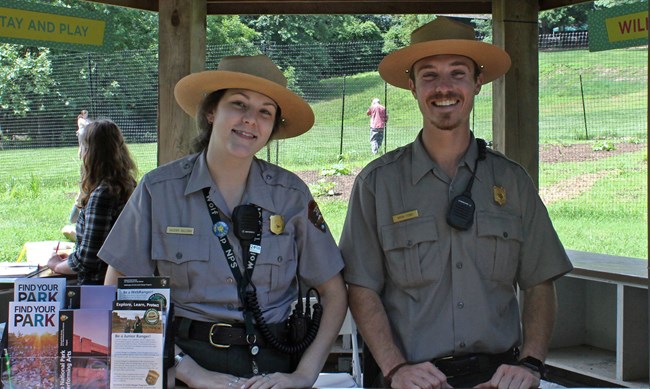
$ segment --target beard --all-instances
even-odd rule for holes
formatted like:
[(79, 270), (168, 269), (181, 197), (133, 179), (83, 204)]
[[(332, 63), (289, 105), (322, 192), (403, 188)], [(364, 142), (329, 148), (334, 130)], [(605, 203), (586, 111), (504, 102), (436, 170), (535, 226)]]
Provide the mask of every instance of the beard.
[(464, 117), (462, 113), (456, 110), (449, 112), (439, 112), (440, 107), (435, 106), (436, 101), (450, 100), (457, 101), (459, 105), (464, 101), (458, 94), (452, 93), (442, 94), (436, 93), (427, 98), (426, 102), (427, 102), (426, 110), (423, 110), (422, 112), (429, 124), (438, 129), (444, 131), (451, 131), (469, 122), (469, 116)]

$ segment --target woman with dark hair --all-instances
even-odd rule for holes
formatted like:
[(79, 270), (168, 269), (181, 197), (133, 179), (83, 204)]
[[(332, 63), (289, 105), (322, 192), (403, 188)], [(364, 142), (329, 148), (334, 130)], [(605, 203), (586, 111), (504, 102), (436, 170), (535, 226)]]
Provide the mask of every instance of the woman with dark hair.
[(48, 262), (48, 267), (58, 274), (77, 274), (79, 284), (103, 284), (108, 265), (97, 256), (98, 252), (125, 204), (136, 186), (136, 165), (130, 154), (119, 127), (112, 121), (104, 119), (89, 123), (80, 138), (82, 163), (79, 202), (81, 207), (79, 217), (76, 223), (76, 244), (74, 252), (69, 255), (54, 253)]
[[(190, 74), (179, 81), (175, 88), (176, 101), (185, 111), (197, 119), (200, 134), (195, 143), (195, 153), (160, 167), (145, 175), (129, 201), (98, 255), (110, 265), (105, 283), (116, 283), (119, 276), (169, 276), (171, 285), (170, 301), (174, 304), (175, 374), (178, 379), (191, 388), (294, 388), (311, 387), (318, 377), (341, 326), (347, 309), (346, 290), (340, 272), (343, 264), (340, 252), (307, 186), (297, 175), (255, 156), (270, 140), (295, 137), (308, 131), (314, 123), (314, 114), (307, 102), (285, 87), (288, 82), (278, 67), (266, 55), (224, 57), (216, 70)], [(305, 297), (299, 286), (304, 284), (322, 299), (317, 311), (323, 315), (319, 326), (309, 326), (307, 337), (291, 336), (286, 324), (292, 310), (292, 303)]]

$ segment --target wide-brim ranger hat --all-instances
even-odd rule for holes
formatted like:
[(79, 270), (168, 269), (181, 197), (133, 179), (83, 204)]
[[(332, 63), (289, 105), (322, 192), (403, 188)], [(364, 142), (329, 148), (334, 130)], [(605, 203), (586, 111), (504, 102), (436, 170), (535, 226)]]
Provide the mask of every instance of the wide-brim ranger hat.
[(282, 123), (278, 129), (273, 135), (273, 139), (285, 139), (300, 135), (308, 131), (314, 125), (314, 114), (309, 104), (301, 97), (287, 88), (287, 81), (280, 69), (265, 55), (258, 55), (254, 56), (229, 56), (222, 58), (216, 70), (204, 71), (190, 74), (178, 81), (174, 90), (176, 100), (183, 110), (193, 117), (197, 116), (199, 107), (207, 95), (215, 91), (225, 89), (242, 89), (251, 90), (263, 94), (275, 101), (282, 111)]
[(435, 20), (422, 26), (411, 33), (410, 45), (389, 54), (379, 63), (379, 73), (385, 81), (400, 88), (409, 89), (409, 73), (413, 65), (421, 59), (436, 55), (461, 55), (472, 59), (480, 66), (484, 84), (491, 82), (507, 72), (511, 65), (511, 58), (503, 49), (491, 44), (476, 40), (474, 29), (469, 25), (439, 16)]

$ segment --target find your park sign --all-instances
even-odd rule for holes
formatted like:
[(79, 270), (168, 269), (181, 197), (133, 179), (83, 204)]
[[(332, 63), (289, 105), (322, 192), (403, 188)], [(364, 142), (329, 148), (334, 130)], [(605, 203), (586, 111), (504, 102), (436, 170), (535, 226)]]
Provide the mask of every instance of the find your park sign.
[(1, 0), (0, 5), (0, 41), (33, 46), (52, 47), (62, 49), (82, 51), (105, 51), (111, 48), (105, 43), (109, 40), (106, 34), (111, 31), (106, 20), (99, 15), (80, 10), (74, 8), (58, 7), (48, 5), (11, 0)]
[(648, 45), (648, 1), (641, 2), (593, 11), (588, 17), (589, 33), (589, 51), (600, 51), (612, 49)]

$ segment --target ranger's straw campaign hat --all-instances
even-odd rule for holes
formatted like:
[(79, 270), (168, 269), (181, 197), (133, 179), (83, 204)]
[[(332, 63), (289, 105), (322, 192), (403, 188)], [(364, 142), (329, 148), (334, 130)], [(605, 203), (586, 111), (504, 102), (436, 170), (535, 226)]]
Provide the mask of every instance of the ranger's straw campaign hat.
[(198, 72), (186, 76), (177, 82), (174, 91), (176, 100), (183, 110), (195, 118), (200, 105), (206, 96), (215, 91), (225, 89), (247, 89), (263, 94), (275, 101), (282, 111), (282, 123), (272, 139), (284, 139), (294, 137), (306, 132), (314, 125), (314, 114), (310, 106), (306, 101), (286, 87), (287, 81), (280, 69), (265, 55), (257, 55), (255, 56), (232, 56), (224, 57), (220, 62), (216, 70)]
[(405, 89), (409, 89), (409, 72), (414, 63), (424, 58), (436, 55), (448, 54), (465, 56), (470, 58), (478, 64), (484, 77), (484, 84), (492, 81), (506, 73), (510, 67), (511, 63), (509, 55), (502, 49), (494, 45), (476, 40), (473, 28), (469, 25), (439, 16), (435, 20), (418, 28), (411, 33), (410, 45), (389, 54), (379, 63), (379, 73), (385, 81), (395, 86)]

